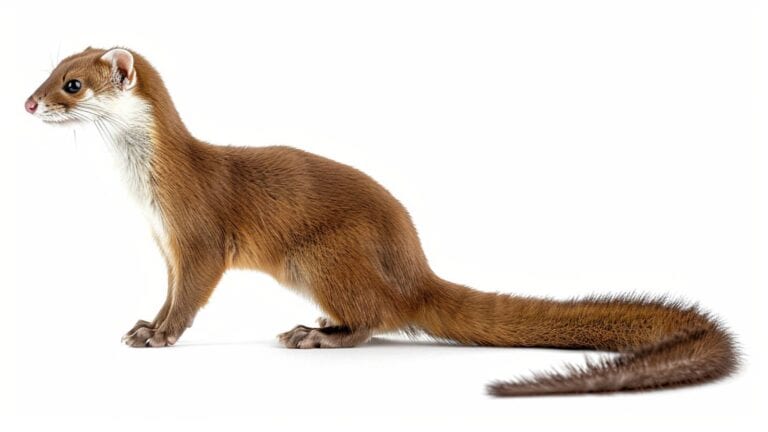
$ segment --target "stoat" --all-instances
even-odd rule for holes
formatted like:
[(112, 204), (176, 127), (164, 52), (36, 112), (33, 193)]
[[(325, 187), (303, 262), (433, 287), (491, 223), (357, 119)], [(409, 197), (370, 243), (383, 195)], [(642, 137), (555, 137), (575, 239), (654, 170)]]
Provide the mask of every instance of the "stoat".
[(247, 147), (215, 146), (194, 138), (185, 127), (157, 71), (141, 55), (121, 47), (108, 50), (90, 48), (64, 59), (25, 103), (25, 109), (47, 123), (92, 122), (118, 154), (132, 193), (143, 207), (168, 268), (167, 298), (153, 321), (138, 321), (122, 338), (130, 347), (163, 347), (175, 344), (208, 299), (227, 268), (257, 269), (273, 276), (279, 283), (305, 293), (328, 316), (315, 328), (300, 325), (278, 336), (281, 343), (288, 348), (335, 348), (356, 346), (369, 340), (373, 334), (416, 329), (438, 339), (483, 346), (576, 348), (618, 352), (617, 356), (559, 373), (540, 374), (528, 379), (494, 382), (487, 387), (491, 395), (508, 396), (630, 391), (679, 386), (717, 380), (736, 371), (739, 356), (732, 336), (717, 320), (693, 306), (642, 296), (589, 297), (577, 300), (561, 301), (482, 292), (439, 278), (429, 267), (408, 212), (387, 190), (365, 174), (349, 166), (290, 147)]

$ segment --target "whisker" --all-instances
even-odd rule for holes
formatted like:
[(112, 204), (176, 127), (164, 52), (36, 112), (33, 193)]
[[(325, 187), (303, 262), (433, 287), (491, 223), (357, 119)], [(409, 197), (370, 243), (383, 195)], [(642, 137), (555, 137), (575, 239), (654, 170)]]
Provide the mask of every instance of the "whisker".
[(68, 113), (70, 114), (78, 119), (86, 122), (91, 120), (90, 118), (83, 114), (78, 112), (73, 112), (75, 111)]
[(107, 120), (123, 128), (127, 129), (129, 126), (127, 122), (121, 118), (113, 114), (106, 111), (95, 105), (84, 103), (80, 103), (75, 107), (70, 110), (79, 110), (83, 112), (91, 115), (98, 118), (102, 118)]
[(91, 104), (87, 103), (79, 103), (78, 107), (94, 115), (105, 118), (124, 127), (128, 127), (127, 122), (123, 119), (119, 117), (114, 114), (107, 111), (96, 105)]

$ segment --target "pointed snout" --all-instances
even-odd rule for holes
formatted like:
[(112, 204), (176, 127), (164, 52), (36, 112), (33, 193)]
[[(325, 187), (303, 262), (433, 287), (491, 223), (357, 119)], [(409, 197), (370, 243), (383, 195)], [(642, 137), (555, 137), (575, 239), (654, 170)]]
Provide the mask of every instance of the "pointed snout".
[(25, 103), (25, 110), (31, 114), (34, 114), (36, 110), (38, 107), (38, 103), (31, 97), (27, 99)]

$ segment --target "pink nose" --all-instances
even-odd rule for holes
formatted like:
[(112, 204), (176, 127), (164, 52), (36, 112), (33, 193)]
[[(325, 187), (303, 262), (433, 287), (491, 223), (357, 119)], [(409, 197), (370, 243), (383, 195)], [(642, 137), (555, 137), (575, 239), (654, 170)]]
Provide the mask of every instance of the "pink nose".
[(26, 102), (25, 105), (26, 111), (32, 114), (35, 112), (39, 104), (30, 97)]

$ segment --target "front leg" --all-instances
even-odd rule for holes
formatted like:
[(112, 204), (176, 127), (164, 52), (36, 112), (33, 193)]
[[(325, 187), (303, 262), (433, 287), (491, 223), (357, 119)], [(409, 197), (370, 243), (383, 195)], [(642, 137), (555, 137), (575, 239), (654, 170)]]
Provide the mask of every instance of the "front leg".
[[(122, 341), (128, 345), (133, 346), (132, 344), (142, 340), (146, 340), (145, 336), (149, 334), (149, 332), (156, 330), (160, 323), (162, 323), (167, 315), (171, 302), (174, 285), (173, 275), (171, 269), (171, 264), (166, 258), (167, 272), (167, 292), (165, 301), (153, 321), (149, 322), (144, 320), (138, 320), (134, 326), (122, 337)], [(142, 333), (133, 338), (131, 337), (138, 332)]]
[(222, 258), (211, 255), (203, 255), (204, 248), (189, 248), (193, 251), (199, 251), (199, 256), (186, 256), (179, 262), (174, 265), (170, 271), (172, 282), (168, 300), (158, 315), (155, 322), (148, 326), (143, 326), (140, 320), (135, 331), (123, 338), (126, 344), (133, 347), (162, 347), (175, 344), (179, 337), (192, 323), (197, 312), (208, 300), (211, 294), (224, 273), (225, 266)]

